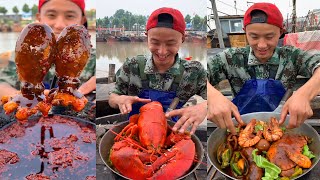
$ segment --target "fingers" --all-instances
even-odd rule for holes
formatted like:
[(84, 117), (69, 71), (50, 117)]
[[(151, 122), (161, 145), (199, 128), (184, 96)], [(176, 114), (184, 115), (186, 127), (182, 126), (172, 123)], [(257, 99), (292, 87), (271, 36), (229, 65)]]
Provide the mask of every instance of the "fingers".
[(188, 130), (189, 127), (191, 127), (190, 133), (191, 135), (195, 133), (196, 130), (200, 123), (199, 121), (196, 121), (196, 119), (192, 118), (181, 117), (178, 121), (174, 126), (172, 130), (175, 131), (177, 131), (179, 128), (179, 133), (183, 133), (187, 130)]
[(195, 133), (196, 130), (200, 123), (201, 122), (195, 121), (194, 122), (192, 128), (190, 132), (191, 135)]
[(119, 104), (119, 109), (121, 113), (122, 114), (126, 114), (127, 111), (126, 106), (125, 104), (121, 104), (120, 106)]
[(242, 119), (237, 107), (234, 105), (232, 109), (232, 112), (236, 120), (239, 124), (244, 125), (245, 124)]
[(147, 103), (151, 102), (151, 99), (148, 99), (140, 98), (136, 96), (135, 95), (134, 99), (135, 97), (134, 102), (138, 102)]
[(282, 125), (285, 121), (288, 113), (288, 109), (287, 106), (283, 106), (280, 117), (279, 124)]
[(169, 118), (175, 116), (182, 116), (183, 112), (183, 109), (175, 109), (177, 110), (173, 110), (165, 114), (166, 118)]
[(125, 104), (121, 104), (119, 109), (120, 109), (121, 114), (127, 114), (131, 112), (132, 110), (132, 105), (129, 103)]
[(232, 134), (236, 134), (236, 130), (231, 118), (231, 116), (227, 117), (229, 116), (225, 117), (227, 119), (224, 119), (225, 126), (229, 129)]
[(187, 127), (191, 124), (188, 120), (187, 122), (188, 118), (184, 116), (182, 116), (177, 122), (174, 126), (172, 130), (177, 132), (178, 128), (180, 133), (184, 133), (184, 132), (186, 128)]
[(297, 127), (297, 124), (298, 116), (296, 112), (292, 112), (292, 114), (290, 111), (290, 117), (289, 122), (287, 126), (288, 130), (289, 129)]

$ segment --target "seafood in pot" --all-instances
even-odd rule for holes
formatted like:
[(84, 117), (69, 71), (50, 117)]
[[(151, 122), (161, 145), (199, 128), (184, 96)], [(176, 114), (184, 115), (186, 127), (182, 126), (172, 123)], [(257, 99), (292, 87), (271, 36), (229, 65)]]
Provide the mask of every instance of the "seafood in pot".
[(167, 127), (167, 123), (162, 106), (159, 102), (152, 102), (140, 107), (140, 115), (135, 115), (130, 118), (130, 123), (116, 136), (114, 144), (111, 149), (109, 158), (116, 170), (126, 177), (133, 179), (176, 179), (186, 174), (191, 167), (195, 158), (195, 145), (191, 138), (190, 134), (177, 134), (173, 132)]
[[(293, 178), (303, 173), (302, 169), (306, 169), (312, 166), (311, 158), (313, 158), (312, 151), (306, 150), (311, 142), (309, 138), (303, 135), (290, 133), (286, 133), (279, 124), (276, 118), (272, 117), (269, 122), (260, 121), (253, 119), (243, 128), (239, 125), (237, 135), (228, 134), (225, 142), (219, 145), (216, 153), (217, 160), (220, 164), (222, 169), (224, 169), (232, 176), (236, 178), (249, 179), (262, 179), (266, 171), (268, 175), (273, 174), (273, 178), (284, 177)], [(233, 157), (239, 157), (243, 158), (243, 163), (237, 158)], [(274, 171), (271, 174), (270, 171)]]

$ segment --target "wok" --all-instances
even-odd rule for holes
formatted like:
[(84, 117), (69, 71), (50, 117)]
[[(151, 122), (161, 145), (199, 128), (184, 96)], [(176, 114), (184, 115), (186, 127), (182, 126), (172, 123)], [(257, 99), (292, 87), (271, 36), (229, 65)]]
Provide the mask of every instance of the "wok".
[[(110, 151), (114, 143), (114, 139), (116, 135), (109, 130), (103, 135), (103, 136), (100, 142), (99, 147), (99, 153), (101, 158), (107, 167), (116, 174), (126, 179), (130, 179), (120, 174), (111, 164), (109, 159), (110, 153)], [(203, 147), (200, 140), (194, 135), (192, 135), (191, 138), (195, 144), (196, 148), (196, 155), (198, 158), (197, 162), (194, 163), (191, 167), (188, 173), (178, 179), (182, 179), (186, 177), (196, 170), (198, 168), (202, 161), (204, 153)], [(124, 122), (120, 123), (112, 128), (113, 131), (117, 133), (121, 132), (122, 129), (127, 125), (128, 125), (129, 121)], [(174, 122), (168, 121), (169, 126), (174, 126)]]
[[(293, 129), (288, 129), (287, 128), (286, 133), (292, 133), (305, 135), (313, 139), (313, 141), (309, 146), (310, 150), (314, 153), (315, 157), (315, 158), (312, 159), (312, 164), (311, 168), (307, 169), (304, 169), (303, 174), (300, 175), (293, 179), (298, 179), (306, 174), (316, 166), (319, 161), (320, 155), (320, 137), (316, 130), (306, 123), (305, 123), (303, 124), (297, 128)], [(211, 134), (208, 139), (208, 158), (211, 164), (223, 174), (228, 177), (232, 179), (237, 179), (227, 174), (221, 167), (217, 160), (216, 154), (217, 152), (218, 146), (225, 141), (226, 137), (227, 134), (226, 129), (216, 128)], [(280, 113), (274, 112), (258, 112), (254, 113), (251, 113), (240, 116), (245, 123), (249, 123), (251, 119), (256, 118), (257, 120), (268, 121), (271, 117), (275, 117), (280, 120)], [(287, 115), (286, 120), (284, 124), (287, 125), (289, 120), (289, 115)], [(234, 118), (233, 119), (234, 124), (236, 122)]]
[[(95, 141), (88, 143), (84, 143), (80, 142), (82, 138), (78, 137), (80, 141), (75, 143), (79, 151), (79, 154), (90, 158), (86, 161), (82, 161), (81, 160), (83, 166), (79, 166), (80, 162), (73, 162), (79, 165), (74, 164), (74, 167), (70, 168), (59, 168), (59, 171), (53, 171), (54, 167), (50, 165), (48, 161), (43, 159), (42, 155), (32, 155), (29, 153), (35, 149), (34, 145), (40, 143), (40, 136), (42, 136), (42, 133), (40, 133), (40, 126), (42, 130), (42, 125), (37, 123), (41, 116), (32, 116), (24, 126), (26, 129), (24, 137), (18, 138), (11, 138), (9, 143), (0, 144), (0, 149), (6, 149), (13, 152), (17, 153), (21, 161), (8, 167), (10, 168), (1, 176), (0, 172), (0, 177), (5, 177), (9, 174), (11, 174), (11, 178), (15, 179), (20, 179), (31, 173), (36, 174), (43, 172), (49, 176), (53, 176), (57, 175), (61, 178), (66, 177), (70, 177), (79, 178), (85, 176), (95, 176), (96, 172), (96, 159), (92, 157), (91, 153), (95, 153), (96, 145)], [(95, 124), (84, 119), (79, 118), (65, 115), (53, 115), (70, 119), (73, 121), (77, 122), (77, 126), (71, 126), (67, 123), (57, 123), (57, 125), (52, 127), (53, 137), (58, 138), (67, 137), (70, 133), (73, 134), (79, 131), (78, 126), (85, 127), (95, 131)], [(4, 130), (12, 125), (17, 122), (11, 122), (0, 128), (0, 131)], [(41, 143), (44, 148), (44, 152), (51, 152), (52, 148)], [(48, 128), (44, 133), (44, 140), (48, 139), (50, 135)], [(75, 171), (80, 173), (74, 173), (74, 171)]]

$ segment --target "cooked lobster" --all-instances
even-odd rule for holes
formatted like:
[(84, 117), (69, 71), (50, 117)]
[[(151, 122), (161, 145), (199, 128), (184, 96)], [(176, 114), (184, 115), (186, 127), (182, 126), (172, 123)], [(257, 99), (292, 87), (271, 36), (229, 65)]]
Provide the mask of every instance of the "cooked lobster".
[(195, 156), (195, 145), (189, 134), (177, 134), (172, 131), (168, 137), (167, 135), (170, 130), (168, 127), (162, 106), (159, 102), (152, 102), (140, 107), (140, 115), (135, 115), (130, 118), (130, 123), (116, 136), (114, 144), (110, 152), (110, 159), (115, 168), (126, 177), (134, 179), (176, 179), (184, 175), (189, 170), (193, 163)]

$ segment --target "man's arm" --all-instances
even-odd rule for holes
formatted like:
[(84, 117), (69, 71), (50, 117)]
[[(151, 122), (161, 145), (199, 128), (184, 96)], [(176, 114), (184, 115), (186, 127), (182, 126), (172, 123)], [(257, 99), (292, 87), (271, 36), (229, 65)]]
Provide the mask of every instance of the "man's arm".
[(305, 120), (313, 115), (313, 113), (312, 109), (310, 105), (310, 101), (316, 96), (320, 93), (320, 88), (319, 84), (320, 80), (320, 68), (317, 68), (311, 78), (292, 95), (287, 101), (283, 107), (281, 114), (280, 123), (279, 121), (280, 124), (284, 123), (286, 116), (289, 112), (290, 118), (288, 126), (288, 128), (293, 128), (297, 127), (302, 124)]

